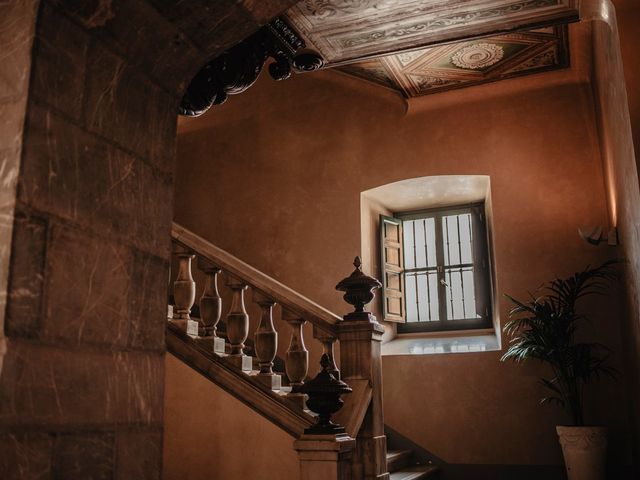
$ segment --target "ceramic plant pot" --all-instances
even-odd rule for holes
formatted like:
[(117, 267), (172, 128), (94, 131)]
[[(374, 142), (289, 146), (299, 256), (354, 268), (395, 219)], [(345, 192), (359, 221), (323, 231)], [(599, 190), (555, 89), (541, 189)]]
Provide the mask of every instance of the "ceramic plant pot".
[(567, 473), (569, 480), (606, 480), (606, 463), (607, 431), (606, 427), (584, 426), (579, 427), (573, 426), (557, 426), (556, 429), (562, 449)]

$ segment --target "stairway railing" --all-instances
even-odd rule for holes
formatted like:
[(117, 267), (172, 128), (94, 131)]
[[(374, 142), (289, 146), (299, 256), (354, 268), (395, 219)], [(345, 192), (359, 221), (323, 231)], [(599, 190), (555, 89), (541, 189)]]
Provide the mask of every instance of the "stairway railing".
[[(234, 292), (225, 320), (227, 337), (231, 346), (227, 361), (248, 372), (253, 369), (251, 358), (244, 354), (243, 347), (249, 333), (249, 320), (245, 304), (245, 291), (251, 287), (253, 301), (260, 305), (261, 319), (254, 338), (254, 347), (260, 369), (255, 378), (272, 388), (280, 386), (280, 378), (272, 369), (277, 350), (277, 335), (273, 321), (273, 308), (277, 302), (282, 308), (282, 320), (288, 323), (291, 329), (291, 338), (285, 359), (285, 367), (291, 390), (286, 394), (289, 399), (303, 406), (303, 396), (297, 390), (308, 374), (308, 351), (305, 344), (303, 327), (306, 322), (314, 324), (314, 335), (320, 342), (333, 363), (335, 373), (340, 375), (334, 359), (334, 344), (337, 339), (337, 324), (342, 320), (336, 315), (286, 286), (174, 222), (172, 232), (174, 252), (178, 258), (178, 272), (174, 286), (174, 307), (172, 323), (181, 327), (189, 334), (196, 336), (202, 341), (213, 343), (215, 353), (226, 354), (224, 340), (217, 336), (217, 326), (221, 319), (223, 307), (217, 284), (220, 273), (224, 274), (227, 286)], [(206, 282), (200, 302), (200, 318), (197, 322), (191, 319), (190, 312), (195, 302), (196, 288), (191, 271), (193, 258), (197, 258), (197, 266), (206, 276)]]
[[(305, 410), (305, 396), (300, 390), (306, 379), (309, 367), (308, 352), (304, 340), (303, 327), (307, 321), (313, 325), (313, 337), (320, 342), (330, 361), (329, 371), (337, 378), (341, 378), (353, 388), (337, 418), (347, 429), (347, 433), (356, 439), (350, 478), (386, 478), (386, 440), (383, 429), (380, 344), (383, 328), (370, 313), (362, 309), (371, 299), (357, 288), (344, 298), (357, 308), (342, 318), (174, 222), (172, 230), (173, 253), (177, 258), (178, 269), (173, 287), (173, 304), (170, 308), (167, 342), (170, 351), (226, 389), (248, 403), (265, 416), (298, 437), (297, 447), (307, 459), (312, 455), (304, 445), (316, 448), (315, 438), (305, 444), (301, 430), (313, 419)], [(281, 376), (272, 370), (278, 343), (273, 314), (275, 304), (281, 305), (281, 319), (289, 325), (291, 338), (285, 356), (285, 369), (289, 387), (282, 386)], [(260, 308), (260, 322), (254, 334), (254, 344), (257, 366), (253, 364), (254, 359), (245, 353), (245, 343), (249, 334), (249, 318), (245, 303), (245, 292), (250, 286), (253, 300)], [(191, 318), (191, 312), (196, 300), (196, 285), (192, 273), (193, 259), (206, 279), (199, 303), (200, 319)], [(231, 293), (231, 299), (222, 320), (223, 301), (218, 289), (218, 281), (221, 273)], [(341, 368), (337, 366), (334, 357), (334, 345), (337, 340), (340, 346)], [(218, 325), (223, 320), (225, 324), (227, 341), (218, 335)], [(363, 275), (358, 264), (350, 279)], [(282, 418), (276, 419), (280, 406), (284, 406)], [(234, 375), (244, 386), (234, 385)]]

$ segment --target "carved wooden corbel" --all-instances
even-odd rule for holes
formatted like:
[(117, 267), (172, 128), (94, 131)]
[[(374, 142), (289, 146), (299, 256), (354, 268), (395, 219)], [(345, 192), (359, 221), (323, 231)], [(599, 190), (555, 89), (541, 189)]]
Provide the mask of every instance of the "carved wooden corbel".
[(274, 58), (274, 62), (270, 64), (268, 70), (271, 77), (277, 81), (289, 78), (293, 69), (306, 72), (320, 69), (324, 64), (322, 57), (314, 51), (307, 49), (304, 41), (280, 18), (276, 18), (240, 43), (226, 51), (203, 67), (193, 79), (188, 87), (179, 107), (179, 114), (186, 116), (199, 116), (208, 110), (211, 106), (220, 104), (226, 101), (229, 95), (242, 93), (256, 81), (268, 58)]

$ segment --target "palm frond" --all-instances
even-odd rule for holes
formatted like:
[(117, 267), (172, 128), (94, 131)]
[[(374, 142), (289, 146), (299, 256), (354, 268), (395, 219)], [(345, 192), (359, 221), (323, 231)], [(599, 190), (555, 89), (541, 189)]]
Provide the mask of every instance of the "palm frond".
[(586, 297), (604, 294), (611, 280), (618, 278), (616, 266), (621, 260), (610, 260), (595, 268), (588, 266), (582, 271), (565, 278), (555, 278), (538, 290), (544, 293), (538, 296), (531, 294), (529, 300), (521, 301), (509, 295), (504, 295), (513, 305), (509, 312), (509, 321), (504, 325), (503, 330), (509, 338), (509, 346), (500, 361), (512, 360), (518, 364), (532, 358), (549, 364), (556, 375), (550, 380), (542, 378), (539, 382), (553, 394), (543, 398), (540, 403), (555, 403), (570, 410), (576, 423), (582, 423), (582, 386), (602, 374), (615, 378), (617, 371), (608, 365), (609, 356), (605, 347), (596, 343), (575, 343), (574, 338), (578, 325), (588, 320), (586, 315), (576, 312), (576, 305), (579, 300)]

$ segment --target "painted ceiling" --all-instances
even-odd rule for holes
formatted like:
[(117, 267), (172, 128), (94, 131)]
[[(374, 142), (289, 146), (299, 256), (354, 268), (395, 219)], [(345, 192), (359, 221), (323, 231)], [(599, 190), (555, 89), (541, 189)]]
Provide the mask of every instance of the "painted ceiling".
[(308, 47), (320, 53), (329, 67), (337, 67), (347, 73), (397, 90), (409, 97), (568, 66), (568, 51), (566, 27), (554, 26), (576, 20), (578, 16), (576, 0), (302, 0), (285, 13), (285, 19), (305, 41)]
[(566, 67), (569, 63), (566, 26), (559, 26), (514, 33), (416, 50), (367, 60), (340, 67), (342, 71), (399, 91), (406, 97), (412, 97), (535, 73)]

